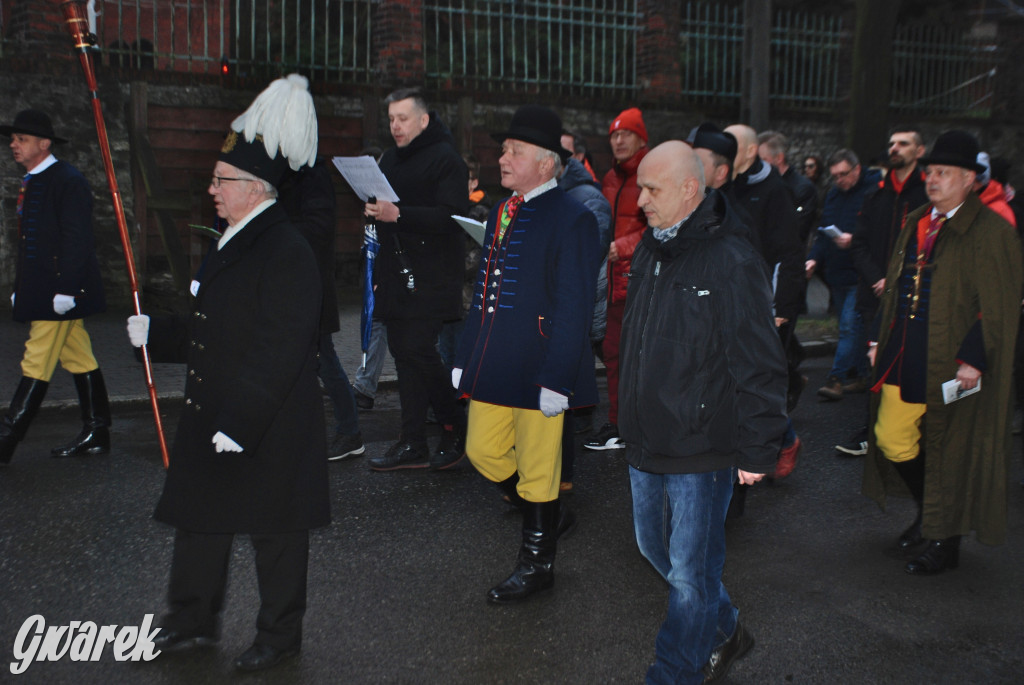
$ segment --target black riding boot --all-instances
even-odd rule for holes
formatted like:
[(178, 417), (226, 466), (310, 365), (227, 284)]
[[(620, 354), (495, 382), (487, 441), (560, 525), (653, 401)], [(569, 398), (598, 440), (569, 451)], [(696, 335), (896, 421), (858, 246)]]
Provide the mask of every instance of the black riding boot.
[(37, 412), (48, 389), (48, 382), (26, 377), (22, 377), (7, 412), (0, 421), (0, 466), (10, 462), (17, 444), (22, 440), (29, 426)]
[(91, 372), (73, 375), (79, 398), (83, 427), (78, 436), (65, 446), (51, 450), (51, 456), (56, 457), (102, 454), (109, 452), (110, 446), (109, 426), (111, 425), (111, 419), (107, 392), (101, 370), (97, 369)]
[[(519, 481), (518, 471), (503, 481), (497, 483), (498, 488), (503, 494), (503, 499), (509, 504), (522, 512), (524, 505), (528, 504), (517, 491), (517, 485)], [(556, 526), (555, 534), (557, 540), (564, 536), (568, 537), (576, 528), (577, 520), (573, 512), (561, 503), (561, 500), (556, 500), (557, 507)]]
[(897, 544), (900, 550), (906, 551), (920, 544), (924, 541), (921, 530), (924, 481), (924, 457), (923, 452), (913, 459), (901, 462), (893, 462), (893, 465), (906, 484), (917, 506), (917, 514), (912, 524), (900, 536)]
[(522, 543), (516, 567), (507, 579), (489, 591), (488, 600), (493, 603), (503, 604), (521, 601), (536, 593), (551, 588), (554, 582), (553, 569), (557, 543), (556, 524), (558, 517), (558, 500), (539, 503), (525, 501), (521, 507), (523, 514)]

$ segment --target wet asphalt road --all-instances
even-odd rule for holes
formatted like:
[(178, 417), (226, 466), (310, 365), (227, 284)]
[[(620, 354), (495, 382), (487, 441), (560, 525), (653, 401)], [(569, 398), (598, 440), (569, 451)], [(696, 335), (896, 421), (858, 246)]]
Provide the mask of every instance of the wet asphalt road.
[[(0, 470), (0, 682), (39, 683), (363, 683), (641, 683), (664, 611), (668, 589), (638, 553), (633, 539), (626, 469), (618, 452), (580, 454), (571, 503), (581, 522), (575, 534), (560, 545), (554, 590), (518, 607), (487, 605), (484, 593), (511, 570), (518, 543), (519, 520), (466, 461), (451, 472), (371, 473), (364, 458), (330, 465), (334, 524), (312, 534), (305, 638), (301, 657), (262, 675), (236, 677), (229, 662), (251, 643), (258, 600), (248, 540), (237, 539), (219, 645), (146, 663), (116, 663), (109, 647), (98, 663), (35, 662), (19, 677), (8, 672), (18, 631), (29, 616), (41, 613), (49, 626), (89, 620), (98, 624), (135, 625), (162, 612), (173, 531), (149, 518), (164, 480), (148, 405), (115, 406), (114, 451), (108, 456), (74, 460), (51, 460), (47, 451), (78, 432), (76, 412), (45, 408), (9, 468)], [(1024, 664), (1024, 496), (1019, 438), (1013, 460), (1008, 543), (995, 549), (965, 540), (959, 569), (930, 579), (907, 576), (893, 542), (912, 517), (912, 504), (896, 500), (885, 513), (859, 494), (861, 460), (836, 458), (831, 446), (847, 437), (862, 416), (863, 395), (820, 404), (812, 393), (824, 380), (829, 360), (812, 358), (804, 366), (812, 381), (793, 417), (806, 449), (793, 476), (752, 489), (744, 517), (729, 524), (726, 583), (757, 645), (730, 673), (729, 683), (1020, 683)], [(398, 428), (397, 396), (387, 393), (361, 420), (368, 455), (386, 450)], [(180, 404), (164, 402), (165, 424), (173, 432)]]

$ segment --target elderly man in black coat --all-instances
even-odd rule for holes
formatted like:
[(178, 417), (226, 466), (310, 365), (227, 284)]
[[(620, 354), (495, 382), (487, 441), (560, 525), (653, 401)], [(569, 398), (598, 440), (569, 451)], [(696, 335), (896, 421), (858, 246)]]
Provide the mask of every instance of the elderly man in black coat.
[(283, 173), (284, 156), (269, 158), (258, 135), (253, 143), (232, 130), (224, 144), (209, 187), (218, 214), (229, 225), (206, 263), (188, 320), (129, 317), (129, 334), (134, 344), (149, 344), (154, 360), (187, 362), (185, 402), (155, 518), (177, 528), (169, 587), (170, 610), (154, 643), (162, 650), (182, 649), (216, 640), (234, 533), (249, 534), (255, 551), (261, 601), (254, 644), (233, 663), (240, 670), (266, 669), (299, 652), (305, 606), (309, 529), (330, 523), (323, 402), (316, 375), (321, 290), (315, 258), (307, 241), (293, 227), (276, 199), (275, 186)]

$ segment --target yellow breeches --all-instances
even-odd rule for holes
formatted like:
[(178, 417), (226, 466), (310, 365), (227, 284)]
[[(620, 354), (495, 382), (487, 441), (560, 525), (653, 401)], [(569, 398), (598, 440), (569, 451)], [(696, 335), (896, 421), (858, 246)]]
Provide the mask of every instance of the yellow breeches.
[(564, 413), (548, 419), (539, 410), (515, 408), (474, 401), (469, 402), (466, 452), (475, 468), (491, 481), (500, 482), (519, 472), (518, 493), (526, 500), (532, 502), (546, 502), (558, 499), (561, 467), (561, 448)]
[(96, 370), (99, 366), (93, 352), (90, 338), (81, 319), (61, 321), (31, 321), (30, 332), (21, 364), (23, 376), (49, 382), (59, 361), (66, 370), (73, 374), (87, 373)]
[(901, 399), (899, 385), (883, 384), (876, 422), (874, 428), (877, 446), (886, 458), (894, 462), (908, 461), (917, 457), (920, 451), (920, 440), (922, 436), (920, 428), (921, 421), (926, 411), (926, 403), (907, 403)]

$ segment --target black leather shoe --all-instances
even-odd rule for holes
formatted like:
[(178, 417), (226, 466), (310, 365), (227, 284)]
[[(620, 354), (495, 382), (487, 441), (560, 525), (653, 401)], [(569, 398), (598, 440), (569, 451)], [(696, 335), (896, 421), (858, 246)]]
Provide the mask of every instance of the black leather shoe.
[(930, 540), (928, 546), (922, 554), (907, 564), (905, 570), (909, 575), (935, 575), (947, 569), (954, 569), (958, 567), (959, 555), (960, 535), (942, 540)]
[(754, 639), (738, 621), (733, 635), (719, 648), (713, 651), (708, 663), (704, 666), (704, 683), (714, 682), (724, 677), (733, 663), (743, 657), (754, 646)]
[(922, 515), (920, 509), (914, 521), (900, 536), (897, 545), (900, 550), (907, 551), (919, 545), (925, 541), (921, 533)]
[(280, 649), (265, 644), (255, 643), (232, 663), (236, 669), (243, 671), (254, 671), (265, 670), (275, 666), (290, 658), (297, 656), (300, 648), (296, 647)]
[(369, 459), (370, 469), (376, 471), (388, 471), (402, 469), (412, 469), (425, 468), (429, 466), (426, 449), (417, 446), (407, 441), (402, 440), (389, 447), (385, 454)]
[(353, 393), (358, 409), (366, 411), (373, 409), (375, 401), (374, 397), (369, 396), (357, 390), (353, 387)]
[(429, 462), (430, 468), (434, 470), (447, 470), (459, 464), (465, 455), (465, 432), (457, 427), (450, 430), (442, 430), (442, 435), (437, 449), (431, 456)]
[(200, 633), (190, 633), (161, 627), (153, 640), (154, 646), (162, 652), (176, 652), (185, 651), (193, 648), (214, 645), (217, 641), (217, 637)]
[(539, 503), (525, 501), (521, 506), (523, 514), (522, 544), (520, 549), (516, 566), (511, 575), (488, 592), (488, 601), (497, 604), (507, 604), (522, 601), (537, 593), (551, 588), (554, 584), (553, 567), (557, 544), (556, 531), (558, 516), (558, 500)]

